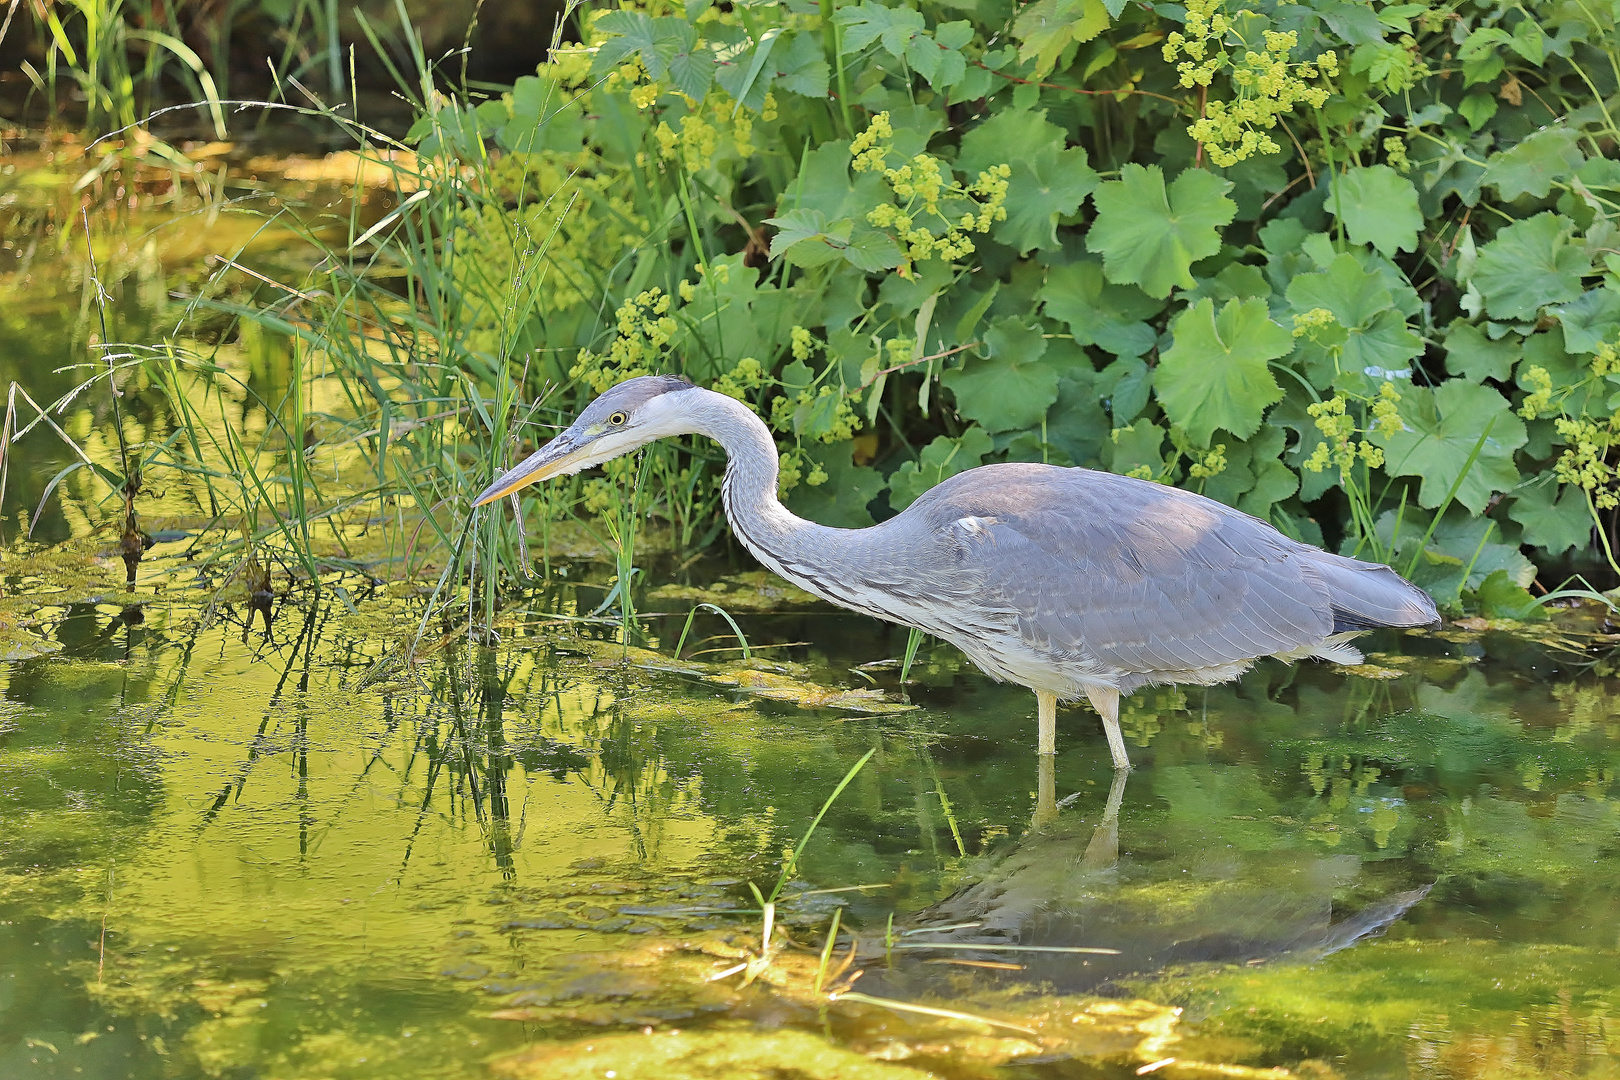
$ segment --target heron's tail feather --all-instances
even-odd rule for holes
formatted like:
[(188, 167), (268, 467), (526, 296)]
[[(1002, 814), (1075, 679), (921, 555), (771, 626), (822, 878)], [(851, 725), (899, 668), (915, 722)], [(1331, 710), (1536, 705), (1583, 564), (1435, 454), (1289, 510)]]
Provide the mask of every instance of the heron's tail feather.
[(1334, 620), (1334, 634), (1386, 627), (1411, 627), (1432, 625), (1440, 620), (1432, 597), (1387, 566), (1351, 559), (1322, 552), (1315, 552), (1309, 566), (1328, 593)]

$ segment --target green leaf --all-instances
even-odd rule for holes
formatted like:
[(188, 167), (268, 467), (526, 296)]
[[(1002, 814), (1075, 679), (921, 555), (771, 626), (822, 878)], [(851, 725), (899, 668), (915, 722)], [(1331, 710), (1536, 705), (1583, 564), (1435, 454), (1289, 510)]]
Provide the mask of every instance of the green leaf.
[(779, 44), (772, 54), (772, 61), (776, 65), (775, 87), (806, 97), (823, 99), (828, 96), (830, 70), (817, 35), (802, 32), (794, 34), (786, 48)]
[(1385, 256), (1392, 257), (1399, 251), (1414, 251), (1423, 222), (1416, 189), (1410, 181), (1385, 164), (1368, 167), (1356, 167), (1335, 178), (1325, 206), (1344, 224), (1353, 242), (1370, 244)]
[(859, 52), (874, 42), (880, 41), (885, 49), (896, 58), (903, 58), (913, 36), (924, 29), (924, 16), (913, 8), (905, 6), (890, 8), (867, 0), (857, 6), (846, 6), (837, 10), (834, 20), (842, 29), (841, 44), (842, 52), (846, 55)]
[(881, 474), (873, 468), (855, 465), (852, 458), (853, 444), (847, 441), (830, 445), (811, 445), (804, 448), (805, 458), (820, 465), (829, 477), (823, 484), (812, 486), (802, 481), (788, 493), (784, 503), (795, 513), (817, 523), (844, 528), (860, 528), (875, 524), (866, 506), (884, 489), (885, 483)]
[(1098, 215), (1087, 236), (1087, 249), (1103, 255), (1105, 270), (1110, 282), (1139, 284), (1150, 296), (1165, 297), (1173, 287), (1193, 288), (1196, 283), (1189, 270), (1193, 262), (1220, 252), (1219, 229), (1234, 220), (1236, 205), (1225, 197), (1231, 183), (1196, 167), (1183, 171), (1167, 189), (1160, 167), (1128, 164), (1121, 169), (1121, 180), (1103, 183), (1093, 195)]
[[(1096, 374), (1086, 364), (1083, 356), (1076, 356), (1072, 362), (1058, 361), (1063, 373), (1059, 380), (1057, 400), (1049, 411), (1045, 432), (1047, 440), (1075, 465), (1092, 466), (1099, 464), (1099, 454), (1103, 440), (1109, 436), (1110, 424), (1095, 387)], [(1061, 353), (1067, 342), (1053, 341), (1048, 353)], [(1069, 345), (1070, 349), (1079, 352), (1078, 347)]]
[(1025, 62), (1036, 61), (1035, 74), (1041, 77), (1050, 72), (1065, 49), (1072, 43), (1083, 43), (1091, 40), (1108, 27), (1110, 20), (1109, 7), (1101, 0), (1039, 0), (1023, 9), (1013, 23), (1012, 36), (1020, 42), (1019, 59)]
[(1546, 212), (1503, 228), (1490, 243), (1481, 248), (1470, 283), (1483, 295), (1489, 314), (1498, 319), (1533, 319), (1544, 305), (1572, 302), (1582, 294), (1581, 278), (1590, 268), (1589, 259), (1581, 248), (1569, 242), (1575, 224), (1562, 215)]
[(818, 209), (798, 209), (778, 217), (766, 219), (765, 223), (774, 226), (778, 231), (771, 239), (769, 256), (773, 259), (785, 256), (796, 265), (810, 267), (824, 264), (844, 257), (851, 225), (847, 219), (841, 223), (842, 235), (831, 229), (824, 213)]
[(1555, 558), (1572, 549), (1585, 549), (1592, 541), (1593, 523), (1585, 493), (1577, 487), (1542, 482), (1529, 484), (1516, 490), (1508, 510), (1508, 517), (1524, 527), (1523, 540), (1527, 544), (1543, 548)]
[(1261, 300), (1230, 300), (1217, 315), (1213, 301), (1206, 298), (1180, 314), (1171, 325), (1175, 343), (1162, 354), (1153, 381), (1158, 400), (1172, 422), (1186, 430), (1199, 446), (1207, 446), (1214, 430), (1220, 427), (1243, 439), (1258, 431), (1265, 409), (1282, 398), (1282, 392), (1267, 363), (1292, 351), (1294, 341), (1289, 331), (1270, 320), (1266, 303)]
[(766, 67), (781, 33), (780, 29), (774, 27), (764, 31), (746, 51), (726, 57), (727, 62), (720, 65), (715, 73), (715, 79), (736, 102), (733, 113), (743, 108), (756, 112), (762, 108), (774, 76), (774, 68)]
[(937, 90), (947, 89), (962, 79), (966, 71), (966, 60), (957, 49), (942, 46), (934, 36), (924, 33), (917, 33), (908, 42), (905, 54), (906, 61), (913, 70), (927, 79), (931, 87)]
[(1547, 618), (1545, 610), (1524, 587), (1513, 581), (1505, 569), (1496, 569), (1473, 592), (1479, 614), (1487, 618), (1504, 618), (1524, 621)]
[(1139, 420), (1129, 427), (1113, 429), (1109, 440), (1103, 444), (1104, 458), (1110, 471), (1123, 475), (1134, 471), (1145, 465), (1150, 469), (1153, 478), (1158, 478), (1165, 470), (1162, 448), (1166, 432), (1149, 420)]
[(1009, 164), (1012, 170), (1006, 201), (1007, 219), (997, 224), (992, 236), (1022, 253), (1034, 248), (1053, 249), (1060, 247), (1055, 230), (1060, 217), (1074, 213), (1086, 196), (1096, 188), (1099, 178), (1089, 165), (1083, 147), (1065, 148), (1065, 131), (1046, 120), (1046, 110), (1013, 110), (998, 111), (962, 138), (962, 150), (955, 168), (973, 182), (979, 173), (997, 164)]
[(1375, 431), (1370, 440), (1386, 451), (1386, 471), (1393, 476), (1421, 476), (1419, 503), (1425, 507), (1437, 507), (1463, 472), (1483, 432), (1490, 431), (1458, 489), (1455, 500), (1476, 514), (1483, 510), (1493, 493), (1513, 489), (1521, 481), (1512, 453), (1528, 439), (1525, 426), (1500, 393), (1490, 387), (1455, 379), (1442, 382), (1435, 390), (1415, 386), (1403, 390), (1399, 408), (1404, 428), (1389, 437)]
[(1057, 264), (1049, 271), (1046, 283), (1037, 295), (1047, 316), (1066, 323), (1078, 344), (1097, 346), (1118, 356), (1140, 356), (1151, 350), (1157, 342), (1157, 334), (1146, 321), (1163, 309), (1163, 302), (1149, 297), (1135, 286), (1110, 284), (1106, 281), (1101, 261), (1077, 257), (1074, 261)]
[(806, 154), (801, 172), (789, 189), (785, 201), (787, 209), (819, 209), (830, 223), (848, 218), (863, 217), (868, 209), (888, 196), (882, 177), (872, 172), (861, 172), (851, 181), (849, 142), (840, 140), (825, 143)]
[(927, 491), (949, 477), (978, 466), (993, 447), (992, 438), (977, 426), (968, 428), (956, 440), (945, 436), (936, 437), (921, 453), (917, 462), (904, 462), (890, 478), (890, 505), (898, 511), (908, 507)]
[(1567, 127), (1545, 128), (1529, 136), (1510, 149), (1490, 156), (1481, 184), (1495, 186), (1502, 200), (1513, 200), (1526, 193), (1538, 199), (1546, 198), (1553, 182), (1570, 177), (1586, 160), (1578, 147), (1579, 133)]
[(904, 259), (892, 235), (862, 223), (857, 223), (844, 251), (844, 257), (851, 265), (869, 273), (898, 267)]
[(1460, 375), (1473, 382), (1481, 382), (1488, 378), (1506, 382), (1510, 375), (1512, 367), (1520, 355), (1519, 339), (1515, 336), (1492, 342), (1478, 327), (1459, 319), (1452, 322), (1445, 339), (1446, 367), (1451, 374)]
[(603, 13), (592, 26), (596, 31), (611, 35), (598, 48), (592, 67), (593, 74), (604, 74), (632, 55), (638, 56), (650, 76), (655, 80), (664, 78), (669, 69), (669, 62), (679, 53), (691, 53), (697, 38), (696, 29), (683, 18), (671, 17), (652, 18), (643, 12), (618, 10)]
[(970, 359), (963, 367), (945, 370), (941, 380), (955, 395), (957, 412), (977, 422), (987, 431), (998, 432), (1038, 426), (1057, 397), (1059, 365), (1042, 359), (1047, 347), (1039, 325), (1030, 325), (1015, 317), (1004, 317), (996, 321), (985, 337), (989, 357)]
[(1107, 402), (1114, 427), (1120, 427), (1135, 419), (1146, 406), (1151, 395), (1152, 373), (1140, 357), (1122, 356), (1097, 373), (1095, 385), (1099, 399)]
[(1345, 332), (1337, 369), (1330, 368), (1331, 356), (1305, 342), (1301, 344), (1301, 353), (1313, 364), (1312, 381), (1325, 386), (1341, 373), (1351, 373), (1382, 380), (1409, 369), (1410, 359), (1423, 353), (1423, 341), (1409, 330), (1404, 317), (1394, 306), (1394, 299), (1378, 274), (1363, 269), (1352, 254), (1338, 255), (1324, 271), (1296, 276), (1287, 290), (1288, 303), (1297, 313), (1323, 307), (1332, 312)]
[(1604, 342), (1612, 344), (1620, 339), (1620, 292), (1609, 286), (1586, 291), (1581, 297), (1573, 302), (1550, 309), (1562, 324), (1566, 348), (1573, 353), (1592, 353)]
[(1471, 130), (1477, 131), (1497, 113), (1499, 107), (1494, 96), (1485, 91), (1474, 91), (1464, 97), (1457, 110), (1470, 125)]
[(502, 146), (517, 153), (536, 153), (544, 150), (579, 151), (585, 138), (583, 107), (577, 96), (560, 87), (555, 80), (525, 75), (515, 81), (511, 96), (511, 118), (500, 130), (498, 138)]

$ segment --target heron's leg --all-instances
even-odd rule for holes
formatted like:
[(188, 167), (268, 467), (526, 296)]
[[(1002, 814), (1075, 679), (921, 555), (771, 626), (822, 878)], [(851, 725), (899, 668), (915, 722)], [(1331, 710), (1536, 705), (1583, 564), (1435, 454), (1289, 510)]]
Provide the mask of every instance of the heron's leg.
[(1131, 766), (1126, 751), (1118, 718), (1119, 694), (1116, 689), (1087, 687), (1088, 698), (1101, 717), (1110, 750), (1114, 768), (1118, 770), (1129, 770)]
[(1102, 820), (1096, 828), (1081, 861), (1085, 869), (1108, 869), (1118, 862), (1118, 817), (1128, 775), (1127, 770), (1116, 770)]
[(1038, 754), (1043, 755), (1055, 755), (1055, 731), (1057, 702), (1056, 695), (1050, 692), (1036, 689), (1038, 708)]
[(1038, 828), (1054, 820), (1059, 815), (1055, 797), (1055, 754), (1043, 753), (1037, 755), (1038, 777), (1037, 802), (1032, 821), (1032, 827)]

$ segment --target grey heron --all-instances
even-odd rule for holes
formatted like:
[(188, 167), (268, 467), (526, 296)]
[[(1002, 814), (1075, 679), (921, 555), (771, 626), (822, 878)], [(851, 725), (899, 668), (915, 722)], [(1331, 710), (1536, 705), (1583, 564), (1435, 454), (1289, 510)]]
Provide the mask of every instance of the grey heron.
[(1267, 523), (1203, 496), (1145, 480), (1085, 469), (1026, 463), (987, 464), (949, 477), (890, 520), (864, 529), (833, 528), (800, 519), (779, 502), (777, 449), (767, 425), (740, 401), (671, 376), (644, 376), (620, 382), (597, 397), (568, 428), (497, 480), (475, 498), (479, 507), (542, 480), (598, 465), (661, 438), (699, 433), (718, 442), (729, 456), (721, 490), (724, 509), (736, 538), (767, 568), (830, 603), (927, 632), (955, 645), (986, 674), (1031, 688), (1038, 698), (1038, 753), (1054, 754), (1057, 701), (1087, 697), (1100, 715), (1115, 769), (1130, 769), (1118, 718), (1120, 696), (1152, 684), (1216, 684), (1236, 678), (1261, 657), (1360, 662), (1348, 640), (1366, 629), (1431, 625), (1438, 617), (1432, 598), (1386, 566), (1342, 557), (1287, 538)]

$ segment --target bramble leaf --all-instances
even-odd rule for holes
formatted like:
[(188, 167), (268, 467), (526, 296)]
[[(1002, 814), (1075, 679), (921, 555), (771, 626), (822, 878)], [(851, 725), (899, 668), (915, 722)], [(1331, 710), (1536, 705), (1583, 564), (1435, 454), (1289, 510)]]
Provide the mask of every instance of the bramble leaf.
[(1159, 166), (1124, 165), (1120, 180), (1103, 183), (1093, 195), (1098, 215), (1087, 237), (1087, 249), (1103, 255), (1105, 272), (1110, 282), (1139, 284), (1150, 296), (1165, 297), (1173, 287), (1193, 288), (1196, 283), (1189, 270), (1193, 262), (1220, 252), (1219, 229), (1233, 221), (1237, 205), (1225, 197), (1232, 183), (1201, 169), (1187, 168), (1167, 189)]
[(997, 164), (1008, 163), (1012, 169), (1005, 205), (1008, 219), (995, 225), (992, 236), (1023, 253), (1035, 248), (1054, 249), (1060, 246), (1055, 232), (1059, 217), (1074, 213), (1098, 184), (1097, 174), (1088, 164), (1086, 151), (1081, 147), (1065, 148), (1064, 130), (1045, 120), (1045, 110), (1001, 110), (962, 138), (962, 152), (955, 167), (972, 183), (980, 172)]
[[(1524, 424), (1501, 394), (1491, 388), (1453, 378), (1432, 389), (1416, 386), (1404, 389), (1399, 407), (1404, 428), (1389, 437), (1375, 431), (1369, 438), (1386, 452), (1386, 471), (1395, 476), (1421, 476), (1419, 503), (1426, 508), (1438, 507), (1459, 476), (1463, 476), (1455, 500), (1476, 514), (1482, 511), (1493, 493), (1513, 489), (1521, 481), (1512, 453), (1528, 439)], [(1480, 449), (1471, 466), (1467, 465), (1478, 444)]]
[(949, 477), (978, 466), (993, 449), (993, 441), (981, 428), (973, 426), (954, 439), (941, 435), (922, 450), (917, 462), (904, 462), (890, 478), (890, 505), (902, 511), (928, 490)]
[(990, 357), (970, 359), (963, 367), (946, 370), (941, 380), (955, 394), (957, 411), (993, 433), (1037, 426), (1057, 397), (1059, 365), (1043, 359), (1047, 344), (1038, 325), (1031, 326), (1011, 316), (997, 320), (985, 337)]
[(1490, 243), (1481, 248), (1470, 282), (1484, 297), (1489, 314), (1500, 319), (1533, 319), (1544, 305), (1570, 302), (1582, 295), (1581, 277), (1590, 267), (1589, 259), (1580, 247), (1569, 243), (1574, 223), (1565, 217), (1548, 211), (1503, 228)]
[(1325, 206), (1341, 220), (1354, 242), (1370, 244), (1385, 256), (1392, 257), (1399, 251), (1416, 251), (1417, 236), (1423, 225), (1423, 216), (1419, 206), (1417, 191), (1410, 181), (1386, 165), (1350, 168), (1345, 174), (1335, 177)]
[(924, 30), (925, 23), (923, 15), (915, 9), (907, 6), (890, 8), (867, 0), (859, 5), (840, 7), (833, 19), (843, 28), (841, 47), (844, 54), (856, 53), (878, 40), (893, 57), (903, 58), (913, 35)]
[(842, 258), (847, 247), (851, 224), (846, 218), (842, 223), (842, 235), (831, 229), (825, 215), (820, 209), (799, 209), (780, 216), (767, 219), (765, 223), (774, 226), (778, 231), (771, 239), (769, 256), (773, 259), (786, 255), (796, 266), (816, 266)]
[(612, 10), (602, 14), (592, 26), (597, 32), (611, 35), (598, 48), (592, 67), (593, 74), (602, 74), (617, 66), (630, 56), (637, 56), (650, 77), (655, 80), (662, 79), (668, 71), (670, 61), (679, 53), (691, 53), (698, 37), (696, 29), (683, 18), (672, 17), (653, 18), (640, 11)]
[(827, 98), (830, 70), (819, 39), (811, 33), (800, 32), (793, 35), (786, 48), (779, 43), (770, 59), (776, 70), (774, 86), (805, 97)]
[(1553, 127), (1538, 131), (1507, 150), (1493, 155), (1489, 158), (1481, 184), (1496, 187), (1502, 200), (1513, 200), (1526, 193), (1538, 199), (1546, 197), (1553, 182), (1567, 178), (1580, 168), (1585, 159), (1578, 146), (1579, 133), (1571, 128)]
[(1019, 59), (1025, 62), (1036, 60), (1036, 75), (1049, 73), (1070, 43), (1082, 44), (1091, 40), (1109, 26), (1111, 10), (1102, 0), (1038, 0), (1022, 10), (1013, 24), (1012, 36), (1020, 42)]
[(1206, 298), (1180, 314), (1173, 323), (1174, 344), (1162, 354), (1154, 375), (1154, 389), (1167, 416), (1203, 447), (1215, 429), (1220, 427), (1243, 439), (1258, 431), (1266, 407), (1280, 400), (1283, 394), (1267, 363), (1288, 353), (1294, 348), (1291, 333), (1271, 320), (1264, 300), (1229, 301), (1217, 315), (1213, 301)]

